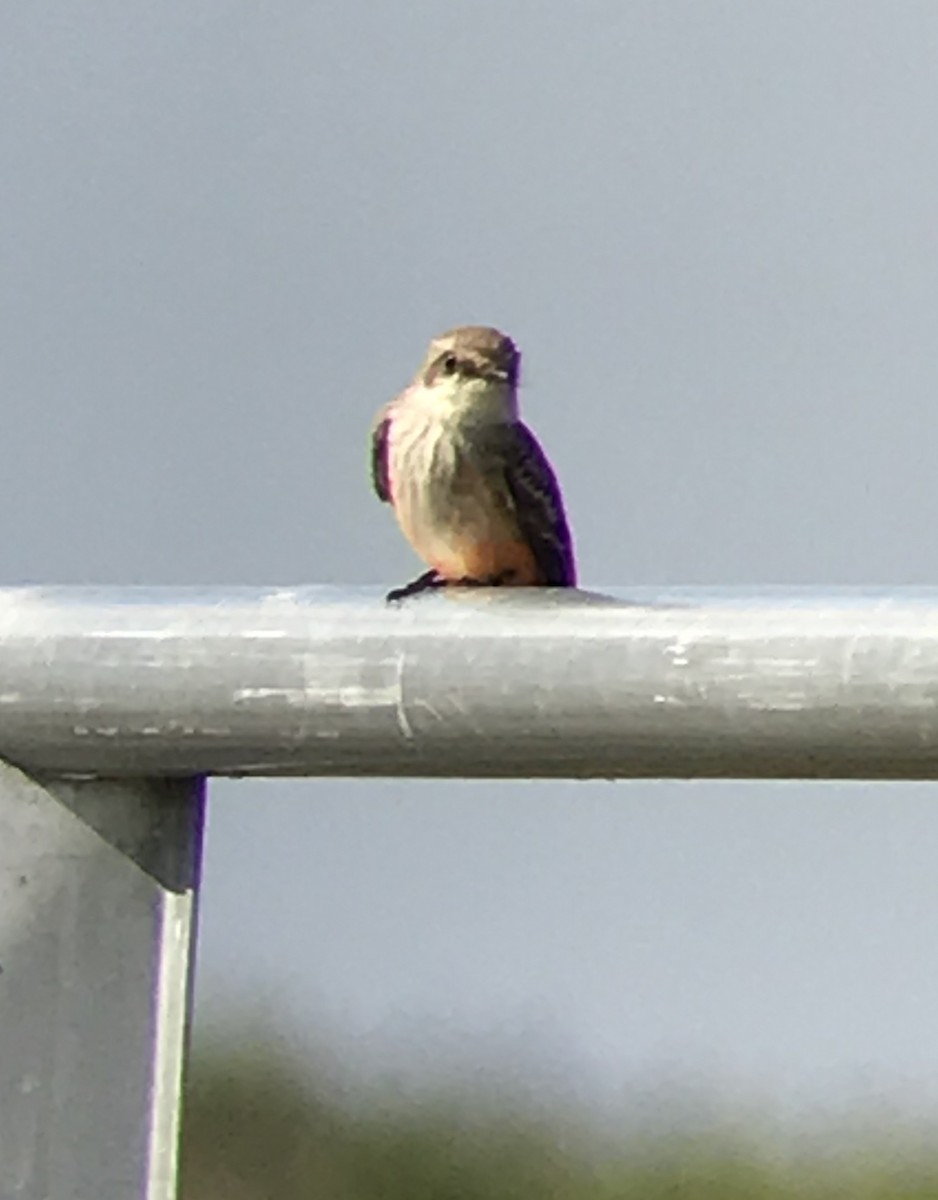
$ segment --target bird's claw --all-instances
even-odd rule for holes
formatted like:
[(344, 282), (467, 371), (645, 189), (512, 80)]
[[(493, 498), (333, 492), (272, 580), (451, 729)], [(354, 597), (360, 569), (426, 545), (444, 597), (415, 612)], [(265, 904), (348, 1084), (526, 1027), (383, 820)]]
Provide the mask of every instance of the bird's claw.
[(450, 586), (461, 587), (493, 587), (509, 584), (516, 575), (516, 571), (512, 568), (483, 578), (463, 577), (457, 580), (447, 580), (436, 571), (431, 569), (402, 587), (393, 589), (386, 594), (386, 602), (397, 602), (426, 591)]
[(386, 602), (397, 602), (427, 590), (433, 589), (445, 586), (446, 582), (435, 570), (430, 570), (403, 586), (393, 589), (386, 594)]
[(464, 577), (458, 580), (457, 586), (480, 587), (495, 587), (510, 584), (517, 574), (515, 568), (509, 568), (498, 573), (481, 578)]

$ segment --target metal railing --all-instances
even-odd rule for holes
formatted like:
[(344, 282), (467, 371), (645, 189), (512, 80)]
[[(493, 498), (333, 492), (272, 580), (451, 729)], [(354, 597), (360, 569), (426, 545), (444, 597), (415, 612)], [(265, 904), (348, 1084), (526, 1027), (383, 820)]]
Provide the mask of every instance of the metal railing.
[(158, 591), (27, 588), (0, 590), (0, 1054), (0, 1193), (29, 1199), (168, 1200), (175, 1194), (178, 1119), (189, 1007), (205, 777), (255, 775), (615, 778), (670, 777), (927, 779), (938, 777), (938, 592), (600, 593), (464, 589), (388, 607), (377, 591), (279, 590)]

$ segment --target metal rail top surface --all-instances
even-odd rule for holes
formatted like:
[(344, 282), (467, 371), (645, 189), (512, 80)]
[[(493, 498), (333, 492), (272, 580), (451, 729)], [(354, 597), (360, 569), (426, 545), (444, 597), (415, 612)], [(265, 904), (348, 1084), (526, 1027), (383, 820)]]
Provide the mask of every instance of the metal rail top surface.
[(636, 777), (931, 778), (938, 776), (938, 590), (870, 590), (762, 589), (757, 591), (617, 589), (591, 592), (536, 589), (453, 589), (389, 606), (378, 589), (293, 588), (133, 589), (25, 587), (0, 589), (0, 756), (34, 773), (116, 776), (259, 775), (616, 778)]

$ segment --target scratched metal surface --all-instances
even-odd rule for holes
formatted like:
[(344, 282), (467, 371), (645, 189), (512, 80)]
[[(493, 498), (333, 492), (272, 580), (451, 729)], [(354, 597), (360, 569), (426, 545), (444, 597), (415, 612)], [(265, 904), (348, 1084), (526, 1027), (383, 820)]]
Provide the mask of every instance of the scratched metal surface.
[(313, 588), (185, 591), (46, 588), (0, 589), (0, 755), (33, 772), (114, 775), (391, 775), (489, 777), (648, 777), (932, 778), (938, 775), (938, 591), (828, 592), (615, 591), (611, 594), (467, 589), (386, 606), (377, 590)]

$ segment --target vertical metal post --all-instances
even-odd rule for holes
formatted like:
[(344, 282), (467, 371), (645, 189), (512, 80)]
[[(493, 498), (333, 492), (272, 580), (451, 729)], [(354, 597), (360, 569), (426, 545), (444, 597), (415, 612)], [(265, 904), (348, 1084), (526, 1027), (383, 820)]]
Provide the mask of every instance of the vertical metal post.
[(188, 1026), (203, 817), (202, 780), (36, 780), (0, 762), (0, 1196), (30, 1200), (172, 1200), (176, 1193), (180, 1099)]

